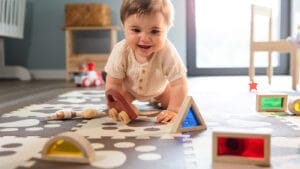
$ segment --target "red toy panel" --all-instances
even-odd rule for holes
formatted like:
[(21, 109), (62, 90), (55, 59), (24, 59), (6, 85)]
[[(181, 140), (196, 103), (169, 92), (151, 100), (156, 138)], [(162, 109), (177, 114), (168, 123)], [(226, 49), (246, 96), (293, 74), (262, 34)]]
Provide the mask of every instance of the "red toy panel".
[(217, 152), (219, 156), (228, 155), (240, 156), (244, 157), (259, 158), (264, 158), (264, 139), (262, 138), (240, 138), (222, 137), (218, 137), (217, 140), (218, 141), (218, 145)]

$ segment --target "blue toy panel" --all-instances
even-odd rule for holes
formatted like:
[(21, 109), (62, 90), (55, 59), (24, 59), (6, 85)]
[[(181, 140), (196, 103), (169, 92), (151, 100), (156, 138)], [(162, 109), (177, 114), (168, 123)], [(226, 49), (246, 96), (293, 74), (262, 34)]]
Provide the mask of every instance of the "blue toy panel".
[(187, 113), (187, 114), (182, 124), (182, 128), (190, 128), (202, 125), (200, 121), (198, 121), (198, 120), (193, 109), (192, 110), (192, 106)]

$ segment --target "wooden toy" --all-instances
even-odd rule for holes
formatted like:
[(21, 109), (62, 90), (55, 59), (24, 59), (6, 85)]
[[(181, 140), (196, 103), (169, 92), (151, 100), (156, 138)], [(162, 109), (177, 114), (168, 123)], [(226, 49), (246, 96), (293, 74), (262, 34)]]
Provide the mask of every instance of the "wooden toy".
[(266, 133), (258, 133), (244, 132), (246, 133), (239, 132), (217, 131), (213, 131), (213, 162), (224, 162), (237, 163), (256, 164), (260, 165), (269, 166), (270, 164), (270, 134)]
[(110, 89), (106, 91), (107, 105), (108, 103), (109, 110), (108, 112), (110, 117), (115, 120), (117, 121), (118, 120), (122, 121), (125, 124), (127, 124), (138, 117), (139, 113), (138, 109), (132, 104), (127, 102), (126, 100), (120, 93), (113, 89)]
[(271, 93), (269, 94), (257, 94), (256, 97), (256, 110), (259, 112), (286, 112), (287, 110), (287, 103), (288, 95), (286, 94), (277, 94)]
[(294, 99), (290, 99), (288, 104), (288, 108), (290, 112), (296, 115), (300, 115), (300, 98), (292, 98)]
[(191, 96), (187, 96), (183, 102), (179, 110), (177, 117), (171, 130), (171, 133), (176, 133), (193, 131), (200, 130), (204, 130), (206, 129), (206, 125), (205, 122), (202, 117), (198, 108), (196, 104)]
[(94, 68), (94, 63), (91, 62), (87, 63), (87, 68), (85, 64), (81, 65), (79, 68), (79, 72), (77, 72), (74, 76), (74, 81), (76, 85), (76, 86), (81, 87), (100, 86), (105, 84), (105, 83), (102, 76), (102, 72), (100, 71), (95, 71)]
[(47, 117), (52, 120), (65, 119), (80, 118), (89, 119), (97, 117), (103, 114), (105, 114), (105, 112), (94, 109), (85, 109), (84, 111), (80, 112), (76, 112), (68, 110), (59, 110), (54, 113), (51, 114)]
[(43, 148), (42, 153), (42, 159), (46, 160), (55, 161), (67, 162), (82, 163), (90, 163), (94, 161), (95, 161), (96, 157), (93, 147), (91, 145), (88, 140), (81, 136), (73, 132), (66, 132), (58, 135), (52, 138), (47, 142)]

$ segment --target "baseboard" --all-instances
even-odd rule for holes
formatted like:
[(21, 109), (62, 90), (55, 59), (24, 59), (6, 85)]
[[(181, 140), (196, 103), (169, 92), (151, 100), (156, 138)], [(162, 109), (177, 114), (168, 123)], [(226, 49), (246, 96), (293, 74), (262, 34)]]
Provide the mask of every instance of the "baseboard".
[(45, 69), (41, 70), (35, 69), (33, 70), (29, 70), (33, 78), (34, 79), (38, 79), (36, 80), (43, 79), (45, 80), (50, 79), (48, 80), (53, 79), (65, 79), (66, 76), (65, 71), (66, 70), (52, 70), (54, 69), (48, 70), (43, 70)]

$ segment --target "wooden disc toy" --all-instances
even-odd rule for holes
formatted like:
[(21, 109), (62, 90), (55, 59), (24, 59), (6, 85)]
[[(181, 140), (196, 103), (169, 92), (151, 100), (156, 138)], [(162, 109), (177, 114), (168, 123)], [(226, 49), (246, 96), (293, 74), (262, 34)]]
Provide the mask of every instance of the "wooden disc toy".
[(296, 98), (298, 99), (290, 99), (288, 104), (288, 108), (290, 112), (296, 115), (300, 115), (300, 98)]

